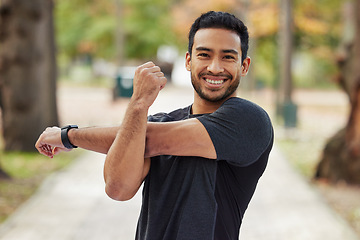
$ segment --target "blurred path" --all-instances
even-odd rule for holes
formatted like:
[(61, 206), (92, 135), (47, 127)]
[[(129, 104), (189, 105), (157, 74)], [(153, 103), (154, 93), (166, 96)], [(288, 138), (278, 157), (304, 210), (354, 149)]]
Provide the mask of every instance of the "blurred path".
[[(127, 202), (116, 202), (108, 198), (104, 191), (104, 185), (102, 174), (104, 155), (88, 152), (75, 161), (71, 166), (50, 176), (43, 184), (34, 196), (14, 213), (4, 224), (0, 225), (0, 240), (97, 240), (134, 239), (136, 223), (141, 203), (141, 191), (131, 200)], [(264, 175), (260, 180), (256, 193), (246, 213), (241, 231), (241, 240), (340, 240), (353, 240), (358, 239), (348, 225), (341, 219), (324, 202), (320, 195), (300, 176), (293, 170), (275, 146), (271, 154), (268, 167)], [(108, 90), (82, 89), (61, 89), (59, 93), (60, 104), (59, 108), (62, 115), (62, 124), (77, 123), (83, 126), (94, 125), (114, 124), (120, 121), (126, 108), (127, 100), (111, 101), (111, 95)], [(167, 111), (188, 105), (192, 102), (192, 89), (177, 89), (170, 86), (162, 91), (151, 110), (152, 113), (160, 111)], [(262, 91), (259, 105), (264, 100), (264, 107), (268, 107), (269, 102), (267, 93)]]
[(141, 195), (138, 195), (128, 202), (120, 203), (113, 201), (107, 197), (104, 191), (104, 182), (102, 178), (102, 174), (104, 155), (93, 153), (87, 153), (81, 157), (68, 168), (63, 171), (54, 174), (45, 181), (35, 195), (12, 215), (0, 228), (0, 239), (5, 240), (97, 240), (124, 239), (134, 239), (136, 223), (139, 212), (139, 207), (141, 203)]
[(310, 185), (302, 176), (295, 172), (275, 145), (275, 147), (271, 152), (268, 166), (263, 176), (260, 180), (254, 196), (245, 215), (240, 235), (240, 239), (249, 240), (348, 240), (354, 240), (359, 239), (349, 225), (334, 212), (325, 202), (315, 188)]

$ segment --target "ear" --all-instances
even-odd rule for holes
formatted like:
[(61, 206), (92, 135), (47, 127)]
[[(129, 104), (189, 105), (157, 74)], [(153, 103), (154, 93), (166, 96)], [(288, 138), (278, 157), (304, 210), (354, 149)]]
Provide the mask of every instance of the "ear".
[(191, 71), (191, 57), (189, 52), (186, 52), (185, 63), (186, 69), (189, 71)]
[(243, 61), (241, 69), (241, 75), (242, 77), (246, 76), (249, 70), (250, 65), (251, 61), (250, 57), (248, 57)]

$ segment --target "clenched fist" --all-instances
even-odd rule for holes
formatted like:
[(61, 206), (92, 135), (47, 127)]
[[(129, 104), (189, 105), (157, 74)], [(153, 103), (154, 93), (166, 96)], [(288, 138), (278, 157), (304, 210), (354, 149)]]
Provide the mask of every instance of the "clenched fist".
[(65, 148), (61, 140), (61, 129), (58, 127), (49, 127), (45, 129), (45, 130), (39, 137), (35, 145), (35, 146), (40, 153), (46, 156), (53, 158), (53, 156), (57, 154), (62, 151), (66, 151), (67, 152), (71, 150), (72, 149), (69, 149)]
[(134, 100), (139, 101), (147, 107), (151, 106), (155, 100), (160, 90), (163, 89), (167, 81), (165, 77), (163, 72), (161, 72), (161, 69), (152, 62), (147, 62), (137, 68), (135, 73), (134, 80), (133, 85), (134, 83), (134, 92), (132, 97)]

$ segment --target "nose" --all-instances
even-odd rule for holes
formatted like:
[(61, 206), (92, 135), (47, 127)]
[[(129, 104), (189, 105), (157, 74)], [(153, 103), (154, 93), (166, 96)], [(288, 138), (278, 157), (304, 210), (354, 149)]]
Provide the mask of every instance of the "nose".
[(222, 66), (220, 61), (218, 59), (214, 58), (209, 64), (207, 68), (208, 71), (214, 74), (216, 74), (220, 73), (224, 71), (223, 66)]

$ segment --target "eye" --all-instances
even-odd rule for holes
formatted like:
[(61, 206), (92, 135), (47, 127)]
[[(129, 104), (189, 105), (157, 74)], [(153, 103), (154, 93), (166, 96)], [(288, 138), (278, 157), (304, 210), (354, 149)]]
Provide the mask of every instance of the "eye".
[(226, 59), (231, 60), (235, 60), (235, 57), (231, 55), (227, 55), (223, 57)]
[(201, 58), (208, 58), (209, 56), (209, 54), (205, 53), (199, 53), (197, 56)]

